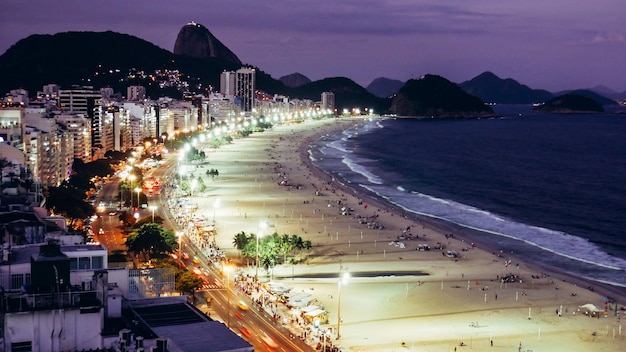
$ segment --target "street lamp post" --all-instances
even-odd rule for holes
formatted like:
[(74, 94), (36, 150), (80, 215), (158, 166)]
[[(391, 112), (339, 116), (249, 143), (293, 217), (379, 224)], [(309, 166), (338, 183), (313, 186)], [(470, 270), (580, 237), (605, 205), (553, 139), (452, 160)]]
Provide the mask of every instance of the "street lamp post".
[(122, 210), (124, 206), (123, 202), (123, 198), (122, 185), (126, 180), (126, 176), (122, 176), (122, 181), (119, 185), (118, 187), (119, 189), (119, 207), (120, 211)]
[(338, 318), (337, 337), (338, 340), (341, 336), (340, 332), (341, 320), (341, 286), (346, 283), (350, 276), (351, 275), (347, 272), (340, 276), (338, 283)]
[(263, 231), (267, 226), (266, 222), (261, 222), (259, 225), (259, 229), (258, 234), (254, 237), (256, 237), (256, 269), (255, 278), (258, 282), (259, 259), (259, 238), (263, 236)]
[(230, 278), (230, 272), (232, 271), (232, 267), (230, 265), (226, 265), (223, 270), (227, 273), (227, 326), (230, 330)]
[(179, 261), (181, 257), (182, 259), (182, 252), (181, 254), (182, 248), (182, 240), (183, 232), (178, 231), (176, 234), (178, 241), (179, 246), (178, 247), (178, 255)]
[(129, 175), (128, 176), (128, 180), (130, 181), (129, 188), (130, 207), (132, 208), (133, 204), (132, 189), (134, 182), (136, 179), (136, 175), (132, 174), (131, 174)]
[(157, 208), (157, 206), (153, 205), (152, 205), (149, 207), (152, 212), (152, 223), (154, 223), (155, 219), (155, 211)]
[(258, 281), (259, 260), (259, 237), (263, 236), (260, 230), (256, 236), (256, 266), (255, 279)]
[[(140, 195), (141, 189), (138, 187), (137, 187), (134, 189), (136, 193), (137, 191), (137, 208), (139, 208), (140, 204)], [(132, 202), (132, 196), (131, 198), (131, 204)]]
[(217, 197), (214, 202), (213, 207), (214, 212), (213, 213), (213, 222), (215, 225), (215, 221), (216, 217), (215, 215), (216, 213), (216, 209), (220, 207), (220, 199), (221, 198)]
[(198, 184), (198, 180), (194, 178), (194, 179), (191, 180), (190, 185), (191, 195), (193, 198), (193, 194), (196, 187), (197, 189)]

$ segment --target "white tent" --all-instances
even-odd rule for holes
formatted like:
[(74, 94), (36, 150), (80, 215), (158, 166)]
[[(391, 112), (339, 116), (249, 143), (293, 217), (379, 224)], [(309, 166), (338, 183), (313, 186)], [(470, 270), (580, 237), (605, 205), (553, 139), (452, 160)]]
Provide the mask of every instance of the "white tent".
[(304, 293), (300, 293), (298, 294), (290, 295), (287, 304), (288, 307), (302, 307), (307, 306), (310, 302), (314, 300), (314, 297), (309, 294)]
[(316, 309), (309, 312), (306, 312), (305, 315), (308, 316), (315, 317), (321, 315), (325, 313), (325, 311), (321, 309)]
[(589, 304), (591, 303), (580, 306), (579, 307), (579, 308), (587, 310), (589, 312), (595, 313), (602, 312), (604, 311), (602, 310), (593, 304)]

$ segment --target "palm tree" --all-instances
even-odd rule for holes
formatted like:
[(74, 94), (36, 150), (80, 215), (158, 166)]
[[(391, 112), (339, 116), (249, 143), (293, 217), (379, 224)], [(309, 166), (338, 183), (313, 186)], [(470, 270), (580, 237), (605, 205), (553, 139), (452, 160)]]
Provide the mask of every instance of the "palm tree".
[(294, 250), (298, 250), (301, 254), (301, 252), (304, 247), (304, 242), (301, 236), (298, 236), (294, 234), (294, 235), (291, 236), (290, 241), (292, 245), (292, 249)]
[(308, 253), (312, 247), (312, 242), (309, 240), (305, 240), (303, 244), (303, 249), (305, 249), (307, 253), (307, 260), (308, 258)]
[(242, 232), (237, 233), (234, 238), (233, 241), (233, 245), (239, 250), (240, 254), (240, 256), (242, 252), (250, 240), (251, 236), (247, 235), (244, 231), (240, 231)]

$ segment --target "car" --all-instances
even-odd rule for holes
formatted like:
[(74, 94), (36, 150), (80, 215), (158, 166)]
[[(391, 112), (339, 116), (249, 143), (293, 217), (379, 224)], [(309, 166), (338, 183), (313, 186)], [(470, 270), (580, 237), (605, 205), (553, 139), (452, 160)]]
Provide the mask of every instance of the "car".
[(182, 254), (183, 259), (188, 260), (190, 258), (189, 254), (185, 253)]
[(243, 336), (247, 337), (251, 337), (252, 334), (251, 333), (248, 329), (244, 327), (240, 327), (239, 330)]
[(192, 270), (192, 272), (196, 275), (201, 276), (202, 274), (202, 272), (200, 268), (196, 267), (195, 266)]
[(192, 261), (195, 265), (196, 264), (200, 263), (200, 259), (196, 256), (195, 255), (192, 259)]
[(278, 344), (270, 337), (266, 335), (262, 337), (263, 344), (267, 347), (267, 348), (272, 349), (278, 348)]
[(115, 211), (111, 211), (107, 214), (110, 216), (114, 216), (117, 215), (117, 212)]
[(250, 309), (248, 305), (245, 302), (241, 301), (238, 304), (238, 306), (241, 310), (246, 311), (248, 311)]

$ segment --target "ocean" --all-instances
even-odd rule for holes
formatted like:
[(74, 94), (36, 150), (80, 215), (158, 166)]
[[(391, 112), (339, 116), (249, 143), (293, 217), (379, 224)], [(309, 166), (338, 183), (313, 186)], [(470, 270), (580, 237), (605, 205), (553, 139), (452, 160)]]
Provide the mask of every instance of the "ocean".
[(529, 107), (505, 106), (496, 109), (502, 116), (490, 119), (452, 120), (377, 118), (336, 135), (325, 136), (312, 145), (311, 157), (316, 165), (343, 182), (355, 188), (369, 192), (409, 212), (442, 220), (468, 229), (479, 230), (480, 239), (529, 262), (546, 265), (594, 281), (626, 287), (626, 115), (612, 114), (569, 114), (557, 115), (533, 113)]

